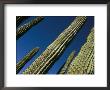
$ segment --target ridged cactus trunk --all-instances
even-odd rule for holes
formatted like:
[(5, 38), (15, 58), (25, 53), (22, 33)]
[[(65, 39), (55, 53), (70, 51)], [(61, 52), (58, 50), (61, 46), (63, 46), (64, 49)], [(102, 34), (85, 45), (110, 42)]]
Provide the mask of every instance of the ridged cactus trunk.
[(17, 63), (16, 66), (16, 73), (20, 73), (19, 72), (30, 59), (38, 52), (39, 48), (38, 47), (33, 49), (25, 56), (24, 57), (24, 58)]
[(68, 68), (73, 60), (75, 56), (75, 51), (73, 51), (69, 56), (64, 65), (61, 69), (58, 74), (66, 74), (66, 73), (68, 70)]
[(38, 17), (34, 18), (34, 19), (27, 23), (17, 29), (16, 34), (16, 39), (18, 39), (23, 35), (31, 28), (35, 25), (37, 24), (45, 18), (41, 16)]
[(82, 46), (80, 51), (76, 57), (75, 58), (70, 65), (68, 69), (67, 74), (94, 74), (94, 28), (92, 28), (92, 29), (89, 35), (88, 35), (86, 43)]
[(47, 73), (47, 72), (49, 69), (53, 64), (59, 56), (60, 55), (62, 54), (67, 45), (73, 38), (80, 29), (85, 22), (86, 21), (86, 17), (84, 16), (80, 16), (76, 17), (74, 21), (70, 24), (68, 28), (67, 28), (59, 35), (55, 41), (53, 41), (53, 43), (49, 45), (43, 53), (29, 66), (23, 73), (24, 74), (42, 74)]

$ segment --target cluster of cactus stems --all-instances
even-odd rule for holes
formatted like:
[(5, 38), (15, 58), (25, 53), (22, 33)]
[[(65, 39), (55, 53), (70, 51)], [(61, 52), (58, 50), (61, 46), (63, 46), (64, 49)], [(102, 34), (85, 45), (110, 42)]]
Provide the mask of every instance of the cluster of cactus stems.
[[(23, 35), (31, 28), (35, 25), (37, 24), (45, 18), (43, 16), (39, 16), (35, 18), (34, 19), (27, 23), (22, 26), (19, 27), (16, 32), (16, 39), (18, 39)], [(18, 19), (23, 17), (21, 16), (20, 18), (19, 16), (17, 20), (20, 20)]]
[(23, 73), (24, 74), (42, 74), (46, 73), (53, 63), (55, 62), (56, 58), (58, 58), (61, 53), (63, 53), (64, 49), (68, 46), (67, 45), (73, 38), (83, 25), (85, 22), (87, 17), (85, 16), (79, 16), (77, 17), (76, 17), (74, 21), (70, 24), (70, 26), (65, 29), (56, 39), (57, 40), (53, 41), (53, 43), (49, 45), (43, 53), (29, 66)]
[(88, 35), (86, 43), (82, 46), (80, 52), (78, 54), (73, 60), (69, 66), (67, 72), (65, 73), (70, 74), (94, 74), (94, 28), (92, 28), (92, 29), (89, 35)]
[(19, 72), (30, 59), (38, 52), (39, 48), (37, 47), (33, 49), (27, 54), (27, 55), (23, 57), (23, 59), (19, 61), (16, 65), (16, 73), (20, 73)]
[(64, 65), (63, 68), (62, 67), (58, 74), (66, 74), (66, 73), (68, 70), (68, 68), (73, 60), (75, 56), (75, 51), (73, 51), (69, 56)]

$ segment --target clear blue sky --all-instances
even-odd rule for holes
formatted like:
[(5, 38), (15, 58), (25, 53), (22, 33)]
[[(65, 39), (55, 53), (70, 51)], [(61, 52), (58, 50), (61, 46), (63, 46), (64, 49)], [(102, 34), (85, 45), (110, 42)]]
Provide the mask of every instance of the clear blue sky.
[[(16, 62), (17, 62), (23, 58), (29, 51), (36, 47), (38, 47), (40, 48), (38, 53), (36, 53), (36, 54), (23, 68), (20, 72), (21, 73), (31, 64), (32, 64), (33, 61), (45, 50), (47, 46), (53, 42), (62, 31), (63, 33), (63, 30), (69, 26), (71, 22), (75, 19), (75, 16), (45, 16), (44, 20), (43, 20), (38, 24), (33, 27), (20, 38), (16, 41)], [(48, 72), (48, 74), (56, 74), (65, 62), (67, 59), (70, 53), (74, 50), (76, 51), (76, 55), (78, 53), (81, 47), (84, 43), (85, 42), (87, 37), (90, 32), (90, 30), (94, 25), (94, 17), (92, 16), (88, 16), (87, 19), (86, 23), (84, 25), (81, 29), (77, 34), (75, 37), (68, 46), (64, 52), (61, 56), (50, 69)], [(36, 17), (32, 16), (31, 17), (21, 23), (21, 25), (22, 25), (27, 22), (33, 19), (34, 18)]]

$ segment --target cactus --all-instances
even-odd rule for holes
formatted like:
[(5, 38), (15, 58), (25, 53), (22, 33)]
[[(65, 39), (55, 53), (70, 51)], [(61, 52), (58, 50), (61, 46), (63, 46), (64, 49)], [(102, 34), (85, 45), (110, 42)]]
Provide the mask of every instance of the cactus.
[(92, 29), (89, 35), (88, 35), (86, 43), (82, 46), (80, 51), (76, 57), (74, 59), (68, 68), (67, 74), (94, 74), (94, 28), (92, 28)]
[(60, 69), (59, 74), (65, 74), (68, 70), (69, 65), (70, 65), (73, 60), (75, 56), (75, 51), (73, 51), (69, 56), (64, 65), (62, 69), (61, 67), (61, 71)]
[(28, 16), (16, 16), (16, 26), (18, 27), (22, 21), (28, 18)]
[(16, 73), (20, 73), (19, 72), (30, 59), (38, 52), (39, 48), (38, 47), (33, 49), (25, 56), (24, 57), (24, 58), (17, 63), (16, 66)]
[(57, 59), (62, 52), (63, 54), (63, 52), (67, 45), (72, 39), (80, 29), (85, 22), (86, 21), (86, 17), (84, 16), (77, 16), (79, 17), (75, 17), (77, 18), (71, 23), (69, 27), (64, 30), (57, 38), (54, 42), (53, 40), (53, 43), (49, 45), (43, 53), (30, 65), (23, 73), (24, 74), (42, 74), (46, 73), (51, 66), (56, 60), (56, 57)]
[(27, 23), (22, 26), (19, 27), (16, 32), (16, 39), (18, 39), (23, 35), (31, 28), (35, 25), (37, 24), (45, 18), (41, 16), (35, 18), (34, 19)]

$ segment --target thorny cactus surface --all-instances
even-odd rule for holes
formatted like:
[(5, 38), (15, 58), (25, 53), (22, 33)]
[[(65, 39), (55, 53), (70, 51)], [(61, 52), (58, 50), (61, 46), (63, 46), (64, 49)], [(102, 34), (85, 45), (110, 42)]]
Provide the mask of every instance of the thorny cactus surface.
[(24, 32), (25, 33), (31, 28), (35, 25), (37, 24), (45, 18), (42, 16), (40, 16), (35, 18), (34, 19), (27, 23), (22, 26), (19, 27), (16, 32), (16, 39), (19, 39), (23, 34), (24, 36)]
[(54, 42), (53, 40), (53, 43), (49, 45), (43, 53), (31, 64), (23, 73), (24, 74), (42, 74), (46, 72), (55, 61), (57, 57), (58, 58), (60, 54), (61, 56), (61, 52), (62, 54), (67, 45), (73, 38), (83, 25), (84, 24), (86, 20), (86, 16), (79, 16), (77, 17), (76, 17), (74, 21), (71, 23), (69, 27), (64, 30), (57, 38)]
[(38, 47), (33, 49), (27, 54), (27, 55), (23, 57), (23, 59), (19, 61), (16, 65), (16, 73), (20, 73), (19, 72), (30, 59), (38, 52), (39, 48)]
[(87, 42), (82, 46), (80, 51), (73, 61), (72, 62), (68, 68), (67, 74), (94, 74), (94, 29), (93, 27), (88, 37), (87, 38)]

